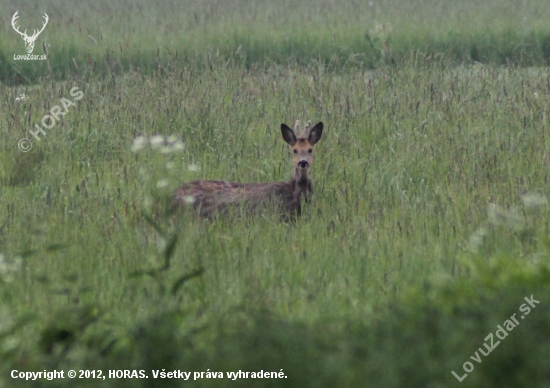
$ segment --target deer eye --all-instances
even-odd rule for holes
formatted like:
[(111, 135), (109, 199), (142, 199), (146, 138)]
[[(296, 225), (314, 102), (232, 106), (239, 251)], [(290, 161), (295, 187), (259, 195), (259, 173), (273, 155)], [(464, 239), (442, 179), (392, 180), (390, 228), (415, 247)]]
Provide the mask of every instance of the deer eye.
[(313, 151), (311, 147), (309, 150), (308, 148), (308, 153), (310, 153), (310, 155)]
[(299, 150), (295, 149), (292, 151), (296, 154), (299, 152), (297, 151)]

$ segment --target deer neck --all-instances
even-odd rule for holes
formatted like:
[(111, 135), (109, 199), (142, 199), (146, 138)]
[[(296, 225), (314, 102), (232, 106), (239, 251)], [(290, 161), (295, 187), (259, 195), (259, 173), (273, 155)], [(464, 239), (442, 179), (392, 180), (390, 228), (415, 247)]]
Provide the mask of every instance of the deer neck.
[(295, 168), (292, 174), (291, 181), (295, 189), (299, 194), (304, 193), (308, 193), (311, 189), (312, 184), (311, 180), (309, 176), (309, 169)]

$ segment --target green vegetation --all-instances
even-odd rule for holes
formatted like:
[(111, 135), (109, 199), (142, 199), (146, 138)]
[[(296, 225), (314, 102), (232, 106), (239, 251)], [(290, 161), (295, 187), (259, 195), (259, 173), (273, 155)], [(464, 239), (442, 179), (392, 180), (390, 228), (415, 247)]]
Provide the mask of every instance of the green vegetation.
[[(0, 6), (4, 21), (0, 38), (0, 81), (10, 84), (33, 83), (46, 76), (63, 79), (72, 74), (84, 76), (118, 73), (133, 69), (149, 74), (173, 60), (194, 68), (208, 66), (212, 57), (217, 56), (247, 67), (311, 63), (316, 61), (327, 65), (329, 70), (353, 67), (371, 68), (408, 60), (416, 53), (431, 56), (443, 55), (454, 63), (480, 62), (500, 65), (517, 64), (522, 66), (547, 65), (550, 59), (549, 7), (543, 0), (497, 0), (486, 2), (467, 0), (454, 2), (446, 0), (339, 1), (335, 0), (306, 1), (300, 0), (243, 0), (226, 2), (188, 0), (155, 2), (123, 0), (76, 4), (65, 0), (50, 0), (36, 5), (23, 7), (16, 0)], [(49, 58), (47, 62), (13, 61), (13, 55), (25, 53), (22, 40), (10, 25), (11, 17), (18, 8), (20, 12), (19, 26), (30, 29), (41, 27), (43, 13), (48, 13), (51, 21), (38, 39), (34, 53), (42, 54), (46, 51)]]
[[(106, 380), (82, 379), (36, 380), (33, 386), (183, 386), (182, 379), (153, 379), (153, 371), (224, 372), (224, 379), (192, 379), (187, 385), (199, 387), (336, 387), (546, 386), (549, 379), (550, 329), (550, 210), (548, 203), (550, 72), (544, 67), (550, 55), (549, 11), (543, 1), (448, 2), (444, 1), (386, 2), (287, 1), (185, 2), (104, 2), (73, 5), (53, 1), (20, 8), (21, 19), (30, 18), (38, 24), (43, 11), (51, 18), (34, 51), (48, 48), (48, 62), (12, 61), (13, 53), (23, 53), (23, 42), (8, 23), (18, 4), (0, 5), (5, 22), (0, 39), (0, 281), (0, 386), (27, 386), (31, 383), (9, 377), (11, 371), (102, 370)], [(284, 180), (291, 174), (287, 147), (280, 137), (280, 122), (292, 125), (296, 119), (325, 122), (325, 129), (312, 170), (315, 196), (295, 225), (286, 225), (270, 213), (247, 218), (221, 218), (209, 223), (169, 207), (169, 193), (182, 182), (200, 178), (256, 182)], [(490, 332), (494, 334), (514, 313), (519, 322), (487, 357), (479, 354)], [(37, 140), (29, 133), (56, 104), (67, 112)], [(278, 372), (282, 369), (286, 379), (228, 379), (225, 372)], [(185, 150), (151, 147), (149, 141), (155, 134), (183, 141)], [(144, 370), (149, 379), (109, 379), (108, 370)], [(531, 296), (540, 303), (527, 314), (519, 309)], [(474, 368), (460, 384), (451, 372), (464, 376), (463, 363), (470, 362)], [(17, 148), (21, 138), (29, 138), (32, 148), (24, 153)], [(147, 140), (145, 150), (131, 150), (139, 135)], [(84, 94), (77, 101), (74, 87)]]

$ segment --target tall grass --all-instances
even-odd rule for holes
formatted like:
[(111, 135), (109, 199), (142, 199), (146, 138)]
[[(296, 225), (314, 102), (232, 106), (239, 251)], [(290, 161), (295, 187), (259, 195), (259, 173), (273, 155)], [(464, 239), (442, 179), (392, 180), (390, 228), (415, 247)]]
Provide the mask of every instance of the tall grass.
[[(315, 39), (362, 28), (359, 3), (321, 3), (318, 10), (309, 3), (212, 3), (185, 3), (187, 12), (179, 16), (177, 4), (127, 4), (127, 13), (114, 17), (112, 3), (74, 6), (72, 23), (71, 9), (54, 2), (70, 27), (78, 25), (79, 9), (86, 9), (88, 34), (109, 47), (117, 42), (113, 31), (133, 31), (144, 39), (135, 52), (154, 65), (147, 73), (136, 67), (124, 72), (81, 66), (80, 57), (59, 64), (63, 77), (35, 68), (37, 85), (0, 86), (0, 294), (0, 382), (11, 387), (26, 383), (9, 377), (10, 370), (144, 369), (149, 380), (105, 379), (105, 386), (147, 386), (154, 370), (221, 371), (285, 371), (286, 380), (196, 380), (190, 386), (384, 386), (447, 386), (457, 383), (450, 370), (458, 372), (492, 331), (518, 309), (524, 297), (532, 295), (541, 303), (462, 383), (477, 386), (538, 386), (547, 379), (548, 325), (548, 117), (550, 72), (544, 67), (457, 65), (449, 50), (408, 54), (408, 60), (370, 68), (356, 64), (337, 68), (328, 58), (341, 57), (327, 39), (327, 58), (313, 56), (268, 52), (263, 63), (251, 67), (247, 51), (222, 51), (200, 39), (231, 39), (226, 28), (263, 28), (249, 38), (277, 37), (283, 25), (291, 25), (308, 48), (306, 26)], [(290, 176), (290, 160), (278, 126), (299, 119), (323, 120), (326, 126), (313, 166), (314, 198), (295, 225), (287, 225), (271, 214), (206, 222), (183, 212), (171, 213), (168, 195), (180, 182), (203, 178), (256, 182), (283, 180)], [(445, 24), (476, 27), (491, 5), (461, 4), (423, 3), (426, 17), (447, 10), (441, 20), (434, 20), (434, 35), (441, 32)], [(38, 141), (29, 132), (56, 105), (77, 86), (84, 96)], [(193, 56), (171, 46), (170, 55), (148, 56), (164, 28), (181, 37), (196, 34)], [(130, 150), (135, 137), (175, 136), (185, 142), (185, 151), (165, 153), (150, 146), (136, 153)], [(393, 15), (399, 21), (391, 32), (408, 27), (412, 40), (421, 27), (414, 7), (398, 3), (375, 15)], [(501, 9), (502, 20), (513, 19), (513, 9), (536, 20), (537, 3)], [(204, 34), (179, 32), (170, 22), (177, 19), (184, 30), (195, 12)], [(74, 386), (74, 380), (36, 381), (36, 386)], [(158, 31), (151, 33), (151, 25), (134, 21), (162, 16)], [(23, 153), (16, 147), (20, 138), (30, 138), (33, 149)], [(104, 49), (90, 42), (92, 58), (101, 58)], [(79, 48), (78, 34), (62, 38)], [(162, 380), (163, 385), (181, 386), (181, 380)], [(78, 386), (98, 385), (86, 378)], [(27, 9), (39, 15), (43, 10), (26, 5)], [(496, 32), (494, 19), (484, 27)]]

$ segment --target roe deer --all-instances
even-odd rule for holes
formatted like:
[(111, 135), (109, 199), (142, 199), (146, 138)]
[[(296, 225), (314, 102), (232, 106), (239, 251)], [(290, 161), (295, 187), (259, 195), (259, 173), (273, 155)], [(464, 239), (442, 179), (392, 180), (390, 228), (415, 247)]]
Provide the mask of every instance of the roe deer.
[(308, 121), (304, 133), (300, 132), (300, 122), (297, 120), (295, 127), (296, 133), (285, 124), (281, 124), (281, 130), (284, 141), (289, 144), (294, 154), (292, 175), (289, 181), (265, 183), (243, 183), (220, 181), (208, 181), (202, 180), (186, 183), (176, 189), (173, 195), (176, 204), (184, 205), (191, 205), (200, 212), (201, 216), (211, 218), (217, 213), (225, 212), (231, 207), (237, 208), (241, 206), (252, 210), (264, 205), (273, 204), (280, 210), (282, 218), (287, 221), (293, 221), (296, 217), (301, 215), (301, 196), (309, 203), (312, 192), (312, 182), (309, 176), (309, 170), (313, 161), (313, 147), (321, 139), (323, 128), (323, 123), (319, 122), (311, 129), (311, 121)]

